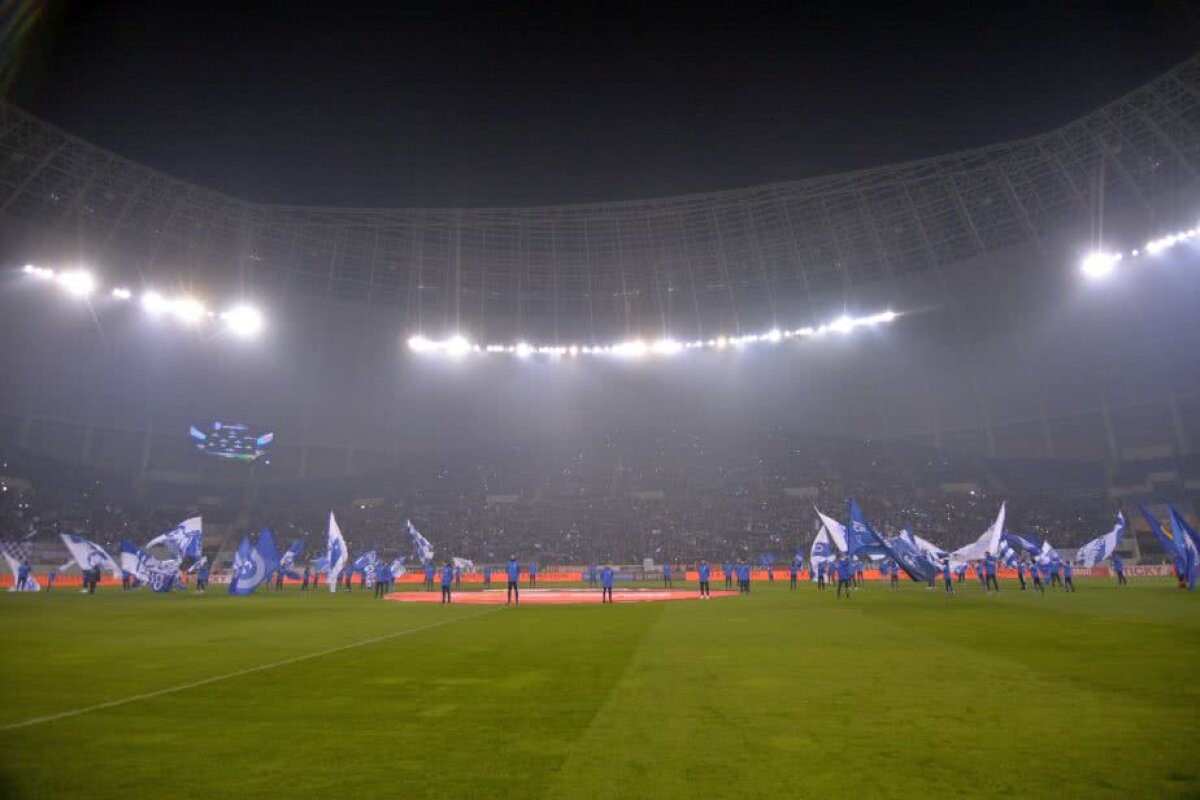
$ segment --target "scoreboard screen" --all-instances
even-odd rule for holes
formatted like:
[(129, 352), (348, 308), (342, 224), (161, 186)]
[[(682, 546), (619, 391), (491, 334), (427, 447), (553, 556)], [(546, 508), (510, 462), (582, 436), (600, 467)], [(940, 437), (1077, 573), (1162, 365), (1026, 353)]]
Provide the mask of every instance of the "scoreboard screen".
[(200, 425), (191, 425), (189, 433), (194, 445), (198, 451), (205, 455), (247, 463), (253, 462), (264, 456), (268, 447), (273, 443), (275, 433), (256, 430), (245, 424), (219, 421), (213, 421), (206, 431)]

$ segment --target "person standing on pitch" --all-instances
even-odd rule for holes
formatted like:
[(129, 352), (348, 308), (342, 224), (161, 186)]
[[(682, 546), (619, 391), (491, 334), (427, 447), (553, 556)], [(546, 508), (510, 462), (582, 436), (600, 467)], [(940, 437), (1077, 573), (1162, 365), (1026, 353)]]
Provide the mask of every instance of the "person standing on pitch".
[(790, 564), (789, 573), (790, 589), (795, 590), (798, 584), (798, 579), (799, 565), (794, 559)]
[(733, 573), (733, 566), (731, 562), (727, 561), (722, 566), (723, 576), (724, 574), (725, 588), (727, 590), (732, 588)]
[(462, 567), (456, 565), (454, 569), (454, 586), (456, 590), (461, 589), (462, 571)]
[(890, 575), (890, 588), (894, 590), (898, 588), (899, 584), (899, 570), (898, 565), (894, 562), (890, 562), (887, 567)]
[(1127, 585), (1127, 583), (1124, 572), (1124, 565), (1123, 561), (1119, 555), (1114, 554), (1112, 557), (1112, 568), (1117, 578), (1118, 585), (1123, 586)]
[(744, 558), (740, 561), (737, 568), (741, 594), (750, 594), (751, 574), (750, 567)]
[(536, 586), (538, 571), (538, 565), (536, 561), (532, 561), (529, 566), (529, 585), (531, 589)]
[(1016, 565), (1017, 576), (1020, 584), (1020, 588), (1023, 592), (1027, 588), (1025, 576), (1025, 567), (1023, 561), (1018, 561)]
[(602, 603), (613, 603), (613, 593), (614, 572), (611, 565), (606, 564), (600, 571), (600, 577), (602, 589)]
[(436, 570), (431, 559), (425, 562), (423, 566), (424, 580), (424, 588), (427, 592), (432, 590)]
[(1029, 569), (1030, 569), (1030, 574), (1035, 590), (1044, 595), (1045, 591), (1044, 585), (1042, 581), (1042, 567), (1035, 562), (1031, 562)]
[(710, 595), (710, 586), (709, 582), (710, 574), (710, 568), (706, 560), (701, 560), (698, 566), (698, 572), (700, 595), (703, 599), (708, 599)]
[(594, 563), (589, 563), (586, 570), (588, 586), (593, 588), (598, 585), (598, 566)]
[(944, 584), (944, 590), (946, 594), (953, 595), (955, 592), (952, 572), (949, 560), (947, 559), (942, 561), (942, 567), (941, 571)]
[(1063, 579), (1064, 589), (1069, 592), (1074, 593), (1075, 591), (1075, 587), (1073, 581), (1073, 562), (1069, 560), (1063, 563)]
[(309, 566), (306, 566), (302, 575), (302, 584), (301, 591), (306, 592), (308, 591), (311, 575), (311, 570)]
[(817, 585), (819, 590), (822, 591), (826, 588), (826, 561), (820, 561), (817, 565)]
[(483, 589), (491, 589), (492, 566), (484, 566), (482, 570), (483, 580)]
[(997, 561), (990, 553), (985, 556), (984, 565), (986, 579), (985, 584), (985, 589), (989, 591), (995, 590), (998, 594), (999, 589), (997, 577)]
[(515, 601), (519, 606), (519, 578), (521, 569), (519, 563), (514, 555), (512, 555), (506, 565), (507, 579), (507, 603), (511, 604)]
[(50, 592), (52, 589), (57, 576), (57, 572), (56, 569), (51, 569), (47, 576), (47, 592)]
[(447, 561), (441, 572), (441, 603), (451, 603), (451, 592), (454, 576), (453, 562)]
[(284, 587), (284, 570), (280, 568), (276, 570), (275, 591), (282, 591)]
[(28, 585), (31, 572), (31, 567), (27, 560), (23, 560), (18, 568), (17, 579), (17, 591), (25, 591)]
[(854, 572), (854, 583), (855, 587), (860, 589), (864, 587), (865, 571), (865, 567), (862, 561), (856, 560), (853, 562)]
[(207, 587), (209, 572), (207, 564), (200, 567), (197, 571), (197, 591), (201, 593), (205, 593)]
[(840, 598), (844, 588), (847, 599), (850, 595), (854, 568), (848, 556), (844, 556), (836, 562), (837, 580), (837, 597)]
[(668, 563), (664, 563), (662, 571), (662, 577), (664, 588), (673, 588), (672, 579), (672, 566)]

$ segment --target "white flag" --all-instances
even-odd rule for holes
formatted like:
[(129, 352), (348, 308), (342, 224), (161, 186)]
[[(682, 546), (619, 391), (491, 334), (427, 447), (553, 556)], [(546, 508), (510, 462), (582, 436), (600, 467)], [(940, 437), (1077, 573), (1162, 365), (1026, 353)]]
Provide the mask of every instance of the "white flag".
[(59, 534), (75, 562), (84, 570), (98, 567), (111, 572), (114, 577), (121, 577), (121, 566), (102, 547), (95, 543), (82, 537), (68, 534)]
[(814, 507), (814, 510), (818, 515), (830, 539), (839, 552), (845, 553), (847, 550), (847, 544), (844, 526), (834, 519), (825, 515)]
[(331, 592), (336, 592), (339, 578), (347, 560), (348, 552), (345, 541), (332, 511), (329, 516), (327, 557), (328, 569), (328, 584)]
[(1118, 514), (1115, 527), (1109, 532), (1083, 545), (1076, 554), (1076, 558), (1082, 567), (1092, 567), (1110, 557), (1116, 549), (1125, 526), (1125, 520), (1122, 514)]
[(997, 517), (991, 526), (974, 542), (950, 553), (949, 557), (952, 563), (961, 563), (969, 561), (984, 559), (987, 555), (998, 556), (1000, 549), (1000, 540), (1003, 532), (1006, 513), (1006, 503), (1002, 503)]

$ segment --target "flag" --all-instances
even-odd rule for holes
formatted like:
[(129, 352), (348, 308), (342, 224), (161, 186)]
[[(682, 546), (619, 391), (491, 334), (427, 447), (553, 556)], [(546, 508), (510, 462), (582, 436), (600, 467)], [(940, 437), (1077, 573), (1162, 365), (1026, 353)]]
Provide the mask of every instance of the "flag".
[(846, 552), (847, 548), (845, 529), (839, 522), (832, 518), (825, 515), (814, 507), (814, 509), (821, 521), (823, 528), (827, 533), (827, 542), (833, 545), (840, 552)]
[(1048, 540), (1044, 540), (1036, 560), (1039, 565), (1046, 566), (1053, 564), (1057, 564), (1061, 562), (1061, 558), (1058, 552), (1050, 544)]
[(908, 575), (911, 580), (919, 582), (928, 582), (935, 579), (941, 566), (932, 554), (917, 547), (911, 536), (902, 535), (879, 540), (885, 551), (902, 570)]
[(474, 572), (475, 567), (473, 561), (469, 559), (458, 557), (452, 557), (452, 564), (463, 572)]
[(75, 563), (79, 565), (82, 570), (90, 569), (94, 567), (109, 571), (114, 577), (120, 577), (121, 567), (101, 546), (85, 538), (69, 534), (59, 534)]
[(303, 577), (296, 572), (294, 568), (297, 560), (302, 552), (304, 547), (304, 539), (295, 539), (281, 558), (278, 568), (288, 577), (294, 580), (300, 579)]
[(167, 547), (172, 553), (176, 559), (181, 560), (188, 557), (199, 558), (202, 550), (202, 518), (198, 516), (185, 520), (166, 532), (154, 538), (145, 545), (146, 550), (159, 545)]
[(836, 560), (831, 544), (828, 527), (824, 524), (811, 546), (809, 559), (811, 576), (813, 580), (817, 580), (817, 567), (821, 564), (828, 564)]
[(406, 574), (406, 569), (404, 565), (406, 558), (403, 556), (392, 561), (388, 568), (395, 579)]
[(268, 580), (279, 564), (280, 560), (270, 528), (264, 527), (256, 543), (252, 546), (247, 536), (243, 539), (236, 554), (228, 594), (243, 596), (252, 594), (261, 583)]
[(870, 526), (856, 500), (851, 497), (849, 504), (850, 525), (846, 532), (846, 551), (849, 556), (864, 555), (873, 556), (886, 554), (886, 550), (883, 544), (882, 537)]
[(1118, 512), (1116, 526), (1109, 532), (1088, 542), (1078, 549), (1075, 559), (1084, 567), (1092, 567), (1110, 557), (1115, 551), (1125, 527), (1125, 517)]
[(1019, 554), (1005, 537), (1001, 537), (997, 556), (1000, 562), (1009, 567), (1015, 567), (1019, 559)]
[(207, 556), (202, 556), (186, 570), (188, 574), (192, 574), (208, 564), (208, 560)]
[(328, 583), (331, 592), (336, 592), (339, 578), (347, 560), (348, 552), (346, 544), (332, 511), (329, 516), (328, 529), (327, 561)]
[[(9, 589), (10, 592), (18, 591), (18, 574), (22, 563), (27, 562), (32, 552), (32, 543), (27, 541), (11, 541), (0, 541), (0, 552), (12, 573), (12, 582)], [(40, 591), (40, 586), (31, 573), (27, 579), (24, 591)]]
[(121, 568), (142, 583), (147, 583), (154, 592), (168, 592), (175, 588), (178, 578), (177, 561), (161, 561), (127, 540), (123, 540), (120, 544), (119, 553)]
[(1007, 532), (1002, 535), (1002, 540), (1008, 544), (1013, 551), (1021, 552), (1033, 556), (1037, 555), (1040, 551), (1040, 547), (1031, 540), (1014, 533)]
[(995, 555), (1000, 551), (1000, 539), (1003, 531), (1006, 512), (1006, 503), (1002, 503), (997, 517), (990, 527), (974, 542), (956, 550), (949, 554), (950, 559), (955, 563), (984, 559), (988, 554)]
[(423, 564), (432, 562), (434, 555), (434, 549), (432, 545), (413, 525), (410, 520), (406, 520), (406, 525), (414, 546), (418, 554), (419, 559)]
[(1168, 506), (1174, 542), (1176, 542), (1181, 562), (1183, 579), (1187, 581), (1188, 589), (1194, 591), (1197, 577), (1197, 571), (1200, 567), (1200, 536), (1192, 529), (1183, 516), (1172, 506)]
[(376, 569), (378, 564), (378, 560), (376, 551), (370, 551), (356, 558), (352, 565), (351, 571), (361, 573), (367, 586), (373, 587), (376, 581)]
[(1178, 572), (1182, 574), (1184, 565), (1182, 553), (1170, 533), (1165, 532), (1158, 520), (1145, 506), (1139, 505), (1139, 509), (1145, 518), (1166, 554), (1172, 558)]

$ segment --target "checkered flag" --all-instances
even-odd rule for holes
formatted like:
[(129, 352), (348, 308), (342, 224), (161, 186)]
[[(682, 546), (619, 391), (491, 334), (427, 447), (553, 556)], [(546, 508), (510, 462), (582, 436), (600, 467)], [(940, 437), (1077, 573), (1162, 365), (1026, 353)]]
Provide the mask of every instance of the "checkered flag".
[(32, 542), (27, 539), (22, 541), (12, 540), (0, 540), (0, 555), (6, 558), (14, 561), (18, 564), (31, 558), (33, 546)]

